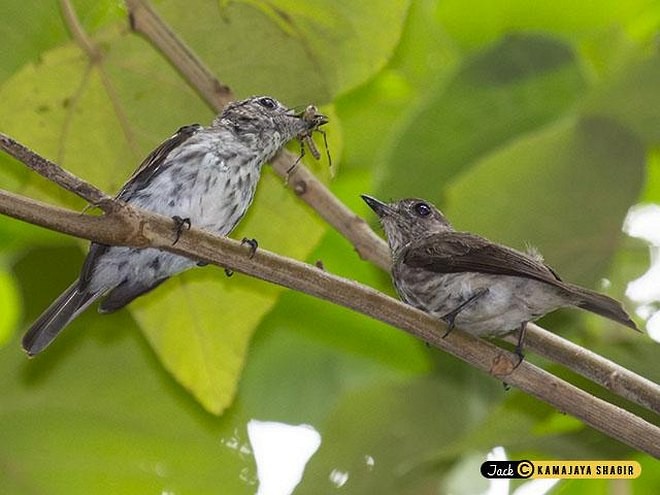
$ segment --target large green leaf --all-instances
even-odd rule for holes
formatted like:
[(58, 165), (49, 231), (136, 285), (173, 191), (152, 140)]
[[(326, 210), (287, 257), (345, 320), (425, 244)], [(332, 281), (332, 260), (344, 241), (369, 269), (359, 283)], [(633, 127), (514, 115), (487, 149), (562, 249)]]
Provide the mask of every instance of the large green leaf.
[(428, 91), (442, 77), (452, 74), (459, 55), (435, 18), (436, 2), (432, 0), (424, 0), (411, 3), (402, 38), (390, 62), (376, 77), (357, 89), (340, 97), (335, 103), (343, 125), (351, 130), (344, 135), (344, 151), (342, 167), (355, 167), (373, 170), (379, 167), (391, 136), (396, 136), (399, 121)]
[(273, 93), (298, 104), (305, 104), (310, 101), (325, 102), (363, 83), (384, 66), (400, 38), (409, 0), (380, 0), (368, 3), (347, 1), (338, 2), (277, 0), (268, 2), (247, 0), (237, 2), (229, 1), (213, 2), (195, 2), (195, 8), (181, 8), (180, 2), (169, 1), (158, 4), (158, 9), (175, 30), (219, 75), (222, 80), (242, 95), (257, 93)]
[(535, 31), (549, 31), (570, 39), (579, 40), (589, 37), (614, 25), (625, 25), (631, 33), (641, 36), (653, 36), (649, 27), (658, 24), (658, 4), (653, 0), (634, 0), (626, 2), (620, 2), (616, 0), (586, 0), (575, 4), (566, 0), (536, 3), (532, 6), (524, 0), (495, 1), (483, 0), (448, 0), (439, 3), (438, 16), (457, 43), (467, 47), (480, 46), (512, 31), (526, 30)]
[(402, 132), (391, 141), (385, 166), (380, 175), (377, 186), (378, 193), (386, 197), (418, 196), (439, 202), (443, 198), (442, 193), (449, 180), (472, 165), (474, 161), (498, 148), (522, 133), (539, 128), (570, 108), (585, 88), (578, 64), (569, 47), (550, 38), (535, 36), (510, 36), (481, 53), (466, 60), (452, 79), (435, 87), (417, 111), (410, 112)]
[[(100, 41), (107, 47), (103, 64), (91, 65), (79, 48), (70, 44), (43, 54), (39, 63), (26, 65), (0, 87), (0, 94), (6, 103), (3, 107), (2, 130), (89, 181), (111, 193), (117, 191), (144, 157), (147, 152), (185, 123), (210, 120), (212, 116), (193, 91), (182, 82), (178, 74), (133, 36), (124, 36), (117, 29), (105, 32)], [(80, 200), (73, 202), (72, 195), (14, 165), (9, 172), (13, 178), (17, 169), (22, 185), (21, 190), (51, 200), (65, 201), (69, 205), (81, 205)], [(154, 90), (154, 79), (159, 83)]]

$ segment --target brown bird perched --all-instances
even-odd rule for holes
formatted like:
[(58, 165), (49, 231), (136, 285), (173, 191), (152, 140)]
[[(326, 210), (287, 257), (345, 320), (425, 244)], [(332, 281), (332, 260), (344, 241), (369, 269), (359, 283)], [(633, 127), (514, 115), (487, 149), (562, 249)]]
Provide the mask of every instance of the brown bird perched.
[(639, 331), (619, 302), (607, 296), (561, 280), (555, 271), (545, 264), (538, 253), (525, 253), (492, 242), (474, 234), (456, 231), (437, 208), (422, 199), (406, 199), (388, 204), (362, 194), (363, 199), (378, 216), (387, 236), (393, 259), (392, 276), (396, 290), (403, 301), (443, 320), (449, 326), (445, 336), (456, 326), (476, 336), (501, 336), (518, 329), (519, 335), (516, 354), (523, 360), (522, 348), (527, 323), (561, 307), (573, 306), (587, 310)]

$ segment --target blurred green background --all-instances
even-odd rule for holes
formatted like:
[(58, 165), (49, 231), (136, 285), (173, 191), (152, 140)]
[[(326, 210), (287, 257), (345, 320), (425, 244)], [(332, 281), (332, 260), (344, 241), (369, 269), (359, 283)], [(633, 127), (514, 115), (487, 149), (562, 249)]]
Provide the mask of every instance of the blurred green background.
[[(219, 268), (207, 267), (179, 276), (117, 314), (102, 317), (88, 310), (44, 354), (29, 362), (19, 348), (20, 333), (76, 277), (87, 246), (80, 241), (0, 216), (0, 485), (2, 493), (255, 493), (256, 467), (245, 428), (249, 419), (311, 424), (323, 439), (295, 493), (481, 493), (488, 487), (477, 471), (487, 452), (500, 444), (512, 459), (637, 459), (643, 464), (643, 477), (631, 482), (567, 481), (555, 486), (555, 493), (611, 493), (622, 486), (631, 493), (654, 493), (660, 485), (660, 472), (655, 461), (512, 389), (506, 393), (498, 382), (392, 328), (324, 302), (238, 275), (228, 279)], [(385, 199), (415, 195), (434, 201), (459, 229), (472, 230), (518, 248), (533, 243), (565, 278), (622, 298), (627, 283), (648, 270), (649, 246), (620, 232), (627, 210), (637, 202), (660, 202), (660, 2), (650, 0), (569, 2), (376, 0), (372, 2), (156, 0), (156, 10), (238, 97), (268, 93), (292, 106), (314, 103), (333, 117), (327, 128), (333, 169), (306, 156), (306, 163), (343, 201), (377, 227), (358, 194), (372, 193)], [(125, 7), (116, 0), (73, 0), (73, 5), (102, 58), (93, 64), (69, 34), (57, 2), (5, 0), (0, 4), (5, 49), (0, 52), (0, 130), (113, 194), (152, 148), (183, 124), (211, 121), (213, 114), (151, 45), (129, 31)], [(290, 193), (267, 168), (253, 208), (233, 237), (254, 236), (264, 248), (311, 263), (321, 259), (327, 270), (393, 293), (387, 275), (359, 259), (351, 246)], [(540, 322), (652, 380), (660, 380), (657, 344), (603, 319), (566, 310)], [(0, 157), (0, 187), (80, 210), (85, 204), (35, 176), (3, 153)], [(331, 472), (349, 473), (345, 485), (336, 487)], [(529, 353), (528, 359), (563, 375), (567, 374)]]

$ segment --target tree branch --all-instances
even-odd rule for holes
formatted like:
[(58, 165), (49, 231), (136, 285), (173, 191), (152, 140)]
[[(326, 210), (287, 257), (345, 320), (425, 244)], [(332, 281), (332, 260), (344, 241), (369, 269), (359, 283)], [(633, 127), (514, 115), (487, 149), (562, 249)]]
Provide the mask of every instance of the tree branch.
[(125, 0), (128, 10), (131, 29), (145, 36), (172, 64), (187, 81), (217, 113), (228, 103), (235, 99), (229, 87), (220, 83), (206, 67), (186, 45), (178, 39), (168, 26), (159, 17), (148, 2), (140, 0)]
[[(98, 237), (106, 239), (100, 242), (107, 244), (119, 244), (126, 238), (125, 230), (132, 225), (126, 222), (123, 215), (118, 215), (111, 213), (105, 216), (92, 216), (86, 215), (66, 209), (57, 207), (6, 191), (0, 189), (0, 212), (8, 216), (63, 233), (82, 238), (88, 238), (88, 232), (94, 232)], [(125, 215), (132, 209), (127, 206)]]
[[(660, 415), (660, 386), (653, 382), (599, 355), (546, 330), (535, 324), (528, 324), (525, 340), (525, 346), (533, 350), (538, 354), (552, 361), (556, 362), (589, 379), (615, 394), (644, 407)], [(517, 343), (517, 336), (509, 335), (504, 339), (513, 344)]]
[(25, 146), (3, 133), (0, 133), (0, 149), (23, 163), (28, 167), (47, 179), (57, 184), (61, 187), (73, 193), (106, 212), (111, 212), (114, 208), (118, 207), (118, 203), (112, 198), (94, 186), (84, 181), (45, 158), (35, 153)]
[(194, 228), (182, 233), (175, 246), (176, 230), (171, 219), (126, 205), (103, 217), (90, 217), (5, 192), (0, 190), (0, 212), (56, 231), (65, 232), (97, 242), (141, 247), (150, 246), (244, 273), (269, 282), (312, 295), (351, 309), (401, 329), (546, 402), (580, 419), (586, 424), (641, 451), (660, 458), (660, 428), (627, 411), (594, 396), (542, 370), (526, 361), (515, 369), (516, 356), (485, 341), (455, 329), (447, 339), (441, 337), (446, 327), (443, 323), (424, 313), (359, 283), (333, 275), (313, 266), (283, 257), (260, 249), (251, 258), (241, 243)]
[[(529, 325), (525, 343), (527, 348), (542, 356), (559, 363), (590, 380), (623, 397), (655, 412), (660, 414), (660, 386), (588, 350), (578, 346), (536, 325)], [(391, 260), (386, 243), (369, 228), (368, 224), (349, 209), (307, 169), (299, 163), (294, 173), (287, 177), (287, 173), (296, 158), (284, 151), (276, 157), (273, 166), (280, 176), (286, 178), (296, 194), (315, 210), (326, 221), (352, 243), (361, 258), (369, 261), (389, 272)], [(151, 42), (200, 94), (216, 112), (233, 97), (228, 87), (220, 83), (211, 72), (173, 32), (151, 7), (147, 0), (126, 0), (133, 29)], [(215, 87), (223, 87), (222, 97), (206, 89)]]

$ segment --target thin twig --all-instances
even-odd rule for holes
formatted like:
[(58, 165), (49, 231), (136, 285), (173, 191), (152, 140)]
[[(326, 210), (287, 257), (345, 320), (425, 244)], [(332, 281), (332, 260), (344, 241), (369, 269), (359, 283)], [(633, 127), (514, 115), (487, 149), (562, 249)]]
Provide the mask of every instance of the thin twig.
[[(601, 385), (606, 389), (628, 400), (660, 414), (660, 387), (655, 383), (599, 355), (569, 341), (534, 324), (528, 324), (525, 342), (525, 346), (534, 350), (538, 354), (552, 361), (556, 362)], [(517, 336), (511, 334), (504, 339), (514, 344), (517, 343)]]
[(110, 212), (117, 208), (118, 204), (112, 198), (96, 187), (84, 181), (45, 158), (34, 152), (25, 146), (4, 133), (0, 133), (0, 148), (13, 157), (22, 162), (40, 175), (84, 199), (91, 204), (96, 206), (106, 212)]
[(254, 256), (248, 256), (242, 243), (194, 228), (183, 233), (174, 245), (175, 229), (171, 219), (146, 211), (128, 207), (102, 217), (88, 217), (1, 191), (0, 198), (0, 212), (54, 230), (68, 232), (96, 242), (144, 247), (148, 245), (237, 271), (333, 302), (399, 328), (548, 403), (560, 410), (573, 415), (594, 428), (641, 451), (660, 458), (660, 429), (629, 412), (589, 394), (525, 361), (515, 369), (516, 356), (489, 343), (457, 330), (445, 339), (441, 337), (446, 327), (443, 323), (424, 313), (368, 287), (334, 275), (310, 265), (293, 260), (259, 249)]
[[(353, 246), (362, 259), (367, 260), (388, 271), (391, 264), (390, 254), (386, 243), (374, 233), (365, 220), (358, 216), (347, 207), (335, 196), (305, 167), (298, 165), (288, 178), (288, 182), (294, 193), (308, 203), (327, 222), (342, 234)], [(291, 166), (291, 153), (280, 153), (273, 162), (274, 169), (282, 176), (286, 176), (286, 168)]]
[(74, 39), (79, 46), (83, 48), (90, 60), (95, 63), (101, 60), (102, 54), (98, 48), (89, 38), (81, 25), (74, 9), (69, 0), (60, 0), (60, 8), (66, 23)]
[[(64, 22), (78, 46), (83, 50), (89, 61), (89, 65), (83, 78), (80, 88), (82, 89), (87, 81), (92, 69), (95, 69), (100, 77), (103, 85), (128, 145), (134, 155), (139, 155), (139, 147), (130, 128), (130, 123), (122, 106), (120, 100), (103, 64), (103, 50), (88, 35), (84, 29), (70, 0), (60, 0), (61, 9), (63, 16)], [(74, 104), (69, 112), (69, 116), (75, 112)], [(75, 99), (77, 101), (80, 94), (78, 93)]]
[[(569, 342), (536, 325), (530, 325), (526, 341), (526, 348), (563, 365), (575, 372), (613, 392), (655, 412), (659, 412), (658, 402), (650, 399), (658, 396), (659, 386), (628, 370), (592, 352)], [(361, 258), (367, 260), (388, 271), (390, 267), (390, 256), (386, 243), (371, 230), (368, 225), (337, 198), (302, 165), (298, 165), (289, 178), (287, 172), (295, 160), (293, 155), (283, 152), (273, 162), (274, 169), (292, 185), (293, 191), (348, 240), (352, 243)], [(184, 75), (191, 86), (197, 89), (211, 107), (219, 111), (226, 101), (215, 97), (203, 89), (209, 87), (220, 86), (227, 89), (227, 95), (232, 96), (228, 88), (222, 84), (184, 44), (150, 6), (146, 0), (126, 0), (134, 28), (164, 54), (168, 61)], [(576, 361), (575, 356), (578, 349), (581, 361)]]

